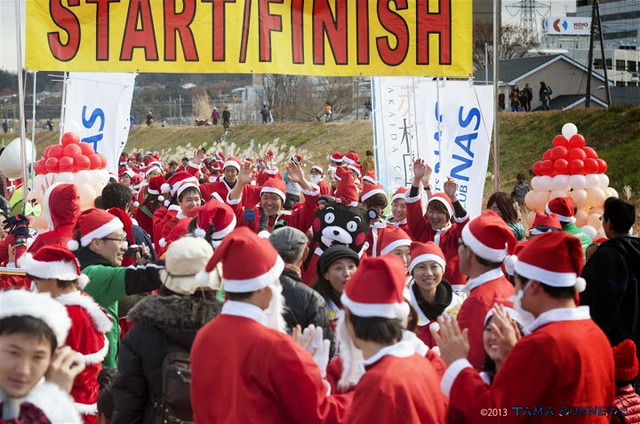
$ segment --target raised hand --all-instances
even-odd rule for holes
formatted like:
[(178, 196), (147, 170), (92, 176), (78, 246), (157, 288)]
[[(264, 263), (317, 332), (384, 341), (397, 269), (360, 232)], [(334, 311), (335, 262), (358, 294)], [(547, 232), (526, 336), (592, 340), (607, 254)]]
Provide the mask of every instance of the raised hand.
[(205, 150), (203, 149), (198, 149), (194, 151), (193, 156), (193, 163), (197, 165), (200, 165), (204, 160), (206, 155), (205, 154)]
[(249, 162), (244, 162), (241, 166), (240, 172), (238, 174), (238, 183), (243, 186), (251, 183), (255, 176), (255, 172), (253, 164)]
[(313, 188), (305, 176), (301, 164), (292, 161), (287, 168), (289, 180), (293, 182), (298, 183), (303, 190), (308, 191), (313, 191)]
[(422, 159), (416, 159), (413, 164), (412, 168), (413, 170), (414, 180), (416, 180), (420, 181), (425, 175), (427, 171), (427, 166), (424, 160)]
[(456, 319), (447, 314), (439, 317), (437, 320), (439, 324), (441, 334), (438, 333), (435, 328), (430, 327), (431, 333), (440, 351), (440, 355), (447, 366), (459, 359), (465, 359), (469, 352), (468, 328), (461, 331)]
[(502, 361), (504, 361), (513, 347), (521, 337), (521, 334), (515, 321), (508, 317), (501, 305), (494, 305), (493, 310), (494, 314), (490, 325), (495, 334), (498, 339), (498, 351), (501, 357)]
[(429, 185), (433, 170), (426, 162), (424, 164), (425, 168), (425, 172), (423, 177), (422, 177), (421, 181), (424, 187), (430, 186)]
[(76, 352), (66, 345), (56, 350), (53, 354), (49, 368), (44, 376), (46, 380), (59, 386), (64, 391), (68, 393), (71, 391), (75, 377), (81, 373), (85, 368), (85, 364), (79, 358)]
[(447, 177), (447, 180), (443, 185), (444, 192), (447, 194), (452, 202), (453, 203), (457, 201), (457, 195), (456, 197), (457, 187), (457, 183), (451, 177)]

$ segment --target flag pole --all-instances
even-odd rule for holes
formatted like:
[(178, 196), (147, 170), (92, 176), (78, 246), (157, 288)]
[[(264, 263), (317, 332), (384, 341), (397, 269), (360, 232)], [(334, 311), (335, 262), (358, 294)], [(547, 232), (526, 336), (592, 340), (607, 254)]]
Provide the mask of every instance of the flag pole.
[(20, 0), (16, 0), (15, 3), (16, 37), (17, 50), (18, 84), (19, 114), (20, 120), (20, 154), (22, 166), (22, 212), (24, 215), (26, 206), (28, 193), (27, 164), (26, 148), (25, 119), (25, 114), (24, 109), (25, 105), (25, 101), (23, 89), (23, 68), (22, 45), (21, 20)]
[(493, 151), (494, 173), (494, 191), (496, 192), (500, 191), (500, 179), (498, 153), (499, 139), (499, 114), (500, 108), (498, 99), (499, 93), (499, 78), (498, 74), (499, 66), (500, 29), (501, 23), (500, 15), (501, 9), (501, 0), (494, 0), (493, 21), (493, 84), (494, 106), (494, 117), (495, 115), (493, 130)]

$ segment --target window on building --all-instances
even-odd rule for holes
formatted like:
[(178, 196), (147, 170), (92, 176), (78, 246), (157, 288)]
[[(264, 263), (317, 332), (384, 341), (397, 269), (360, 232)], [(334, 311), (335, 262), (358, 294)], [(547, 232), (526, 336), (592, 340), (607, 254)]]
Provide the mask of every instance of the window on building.
[(628, 61), (627, 64), (627, 70), (630, 72), (636, 72), (637, 70), (637, 63), (633, 61)]
[(616, 60), (616, 70), (621, 71), (625, 70), (625, 61), (623, 60)]
[(616, 87), (624, 87), (624, 82), (622, 81), (616, 81)]
[(603, 68), (603, 64), (602, 59), (594, 59), (593, 63), (593, 67), (596, 69), (601, 69)]

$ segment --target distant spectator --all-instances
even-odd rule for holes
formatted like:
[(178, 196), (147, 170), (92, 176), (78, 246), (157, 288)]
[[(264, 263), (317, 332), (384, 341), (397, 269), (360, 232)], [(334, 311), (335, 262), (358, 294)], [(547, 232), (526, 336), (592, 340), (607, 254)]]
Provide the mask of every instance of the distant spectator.
[(261, 112), (262, 122), (263, 124), (267, 124), (269, 120), (269, 111), (266, 104), (264, 104), (262, 108), (260, 114)]
[(151, 125), (153, 122), (154, 121), (152, 112), (150, 111), (149, 111), (146, 117), (146, 122), (147, 126), (151, 126)]
[(368, 98), (364, 105), (364, 119), (368, 120), (372, 111), (372, 105), (371, 98)]
[(523, 90), (525, 94), (527, 99), (525, 107), (525, 111), (527, 112), (531, 111), (531, 102), (533, 99), (533, 91), (528, 82), (527, 84), (526, 82), (525, 86), (524, 90)]
[(511, 198), (515, 199), (518, 203), (521, 208), (524, 204), (524, 199), (526, 195), (530, 189), (524, 181), (525, 177), (523, 173), (517, 173), (517, 181), (512, 190), (511, 194)]
[(327, 122), (331, 121), (332, 115), (332, 108), (329, 102), (326, 102), (322, 112), (322, 114), (325, 118), (325, 122)]
[(510, 102), (511, 108), (513, 112), (518, 112), (519, 110), (520, 105), (519, 96), (519, 89), (517, 85), (514, 85), (509, 95)]
[(217, 108), (215, 107), (214, 106), (211, 114), (211, 118), (213, 125), (217, 125), (220, 118), (220, 114)]
[(362, 165), (362, 171), (363, 175), (367, 173), (369, 171), (373, 171), (374, 173), (376, 169), (375, 166), (375, 162), (373, 153), (371, 150), (367, 150), (366, 153), (366, 157), (363, 162)]
[(8, 124), (6, 120), (6, 118), (2, 123), (2, 127), (3, 133), (7, 133), (8, 131)]
[(225, 106), (225, 107), (222, 113), (223, 126), (225, 129), (226, 130), (230, 125), (230, 112), (228, 106)]
[(542, 109), (545, 110), (550, 110), (549, 101), (550, 103), (551, 97), (551, 91), (549, 88), (545, 83), (546, 82), (541, 81), (540, 84), (539, 94), (539, 98), (542, 104)]

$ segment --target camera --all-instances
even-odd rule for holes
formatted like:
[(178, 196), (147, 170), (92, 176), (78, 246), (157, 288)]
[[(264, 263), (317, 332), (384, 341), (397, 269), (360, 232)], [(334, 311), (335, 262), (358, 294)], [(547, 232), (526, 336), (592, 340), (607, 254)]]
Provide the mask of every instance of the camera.
[(143, 254), (142, 251), (141, 247), (138, 245), (131, 245), (127, 250), (124, 255), (124, 257), (128, 257), (133, 259), (135, 260), (137, 255), (135, 254), (139, 254), (141, 258), (149, 259), (151, 255), (147, 254)]

